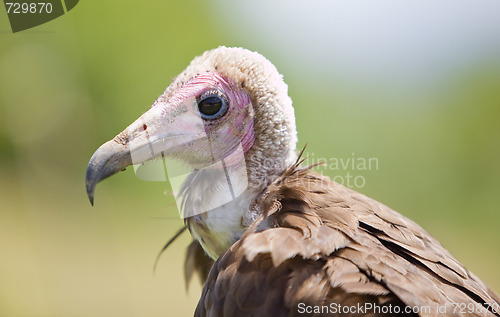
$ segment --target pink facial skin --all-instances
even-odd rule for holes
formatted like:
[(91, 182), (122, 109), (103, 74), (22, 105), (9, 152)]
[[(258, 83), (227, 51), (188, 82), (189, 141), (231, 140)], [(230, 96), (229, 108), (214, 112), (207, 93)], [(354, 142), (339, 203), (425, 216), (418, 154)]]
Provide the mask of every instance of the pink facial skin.
[[(205, 149), (212, 153), (212, 157), (216, 160), (227, 157), (240, 145), (245, 154), (253, 145), (254, 141), (254, 134), (253, 109), (250, 97), (237, 85), (227, 80), (219, 74), (206, 72), (197, 76), (182, 86), (168, 101), (167, 111), (171, 114), (184, 112), (179, 108), (184, 104), (192, 104), (192, 102), (186, 103), (191, 97), (197, 99), (206, 92), (216, 90), (225, 95), (228, 101), (228, 111), (221, 117), (213, 120), (203, 119), (204, 128), (210, 149)], [(195, 105), (197, 112), (197, 105)]]

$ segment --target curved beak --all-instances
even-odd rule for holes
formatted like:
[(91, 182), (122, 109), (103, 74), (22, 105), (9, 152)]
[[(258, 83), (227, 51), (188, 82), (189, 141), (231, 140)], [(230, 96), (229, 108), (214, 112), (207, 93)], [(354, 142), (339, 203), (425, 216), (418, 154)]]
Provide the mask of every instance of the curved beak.
[(125, 144), (120, 144), (113, 139), (104, 144), (94, 153), (89, 162), (86, 173), (86, 188), (88, 197), (91, 204), (94, 205), (94, 193), (96, 185), (101, 181), (109, 177), (126, 168), (127, 166), (132, 165), (132, 161), (129, 147)]

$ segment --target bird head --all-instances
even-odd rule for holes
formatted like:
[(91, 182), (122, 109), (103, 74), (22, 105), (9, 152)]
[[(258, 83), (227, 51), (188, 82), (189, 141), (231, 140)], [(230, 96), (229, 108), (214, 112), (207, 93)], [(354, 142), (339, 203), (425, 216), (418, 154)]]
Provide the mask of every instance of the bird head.
[(233, 153), (240, 153), (244, 161), (248, 179), (248, 188), (260, 190), (281, 173), (285, 167), (295, 159), (295, 147), (297, 141), (293, 106), (287, 92), (287, 87), (274, 65), (261, 55), (242, 48), (219, 47), (196, 57), (184, 71), (172, 81), (165, 91), (144, 114), (114, 138), (101, 146), (94, 154), (89, 163), (86, 176), (86, 185), (89, 198), (92, 204), (97, 183), (133, 164), (139, 164), (159, 158), (173, 158), (179, 160), (197, 170), (210, 166), (221, 160), (234, 157)]

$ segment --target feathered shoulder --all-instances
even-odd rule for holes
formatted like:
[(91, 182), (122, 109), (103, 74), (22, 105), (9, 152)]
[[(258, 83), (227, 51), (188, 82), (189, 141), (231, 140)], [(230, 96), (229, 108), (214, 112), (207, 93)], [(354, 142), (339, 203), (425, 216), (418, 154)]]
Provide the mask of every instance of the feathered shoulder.
[[(333, 310), (342, 306), (393, 307), (392, 312), (399, 308), (397, 316), (417, 316), (413, 312), (402, 314), (406, 306), (429, 307), (429, 312), (420, 312), (420, 316), (500, 316), (494, 312), (500, 301), (498, 296), (463, 266), (431, 236), (417, 224), (382, 204), (332, 181), (308, 168), (301, 168), (300, 161), (290, 167), (257, 198), (252, 207), (262, 214), (259, 218), (232, 247), (216, 261), (209, 274), (195, 316), (296, 316), (307, 307), (326, 306)], [(461, 314), (456, 305), (475, 307)], [(371, 311), (356, 316), (378, 316)], [(386, 313), (380, 315), (391, 316)]]

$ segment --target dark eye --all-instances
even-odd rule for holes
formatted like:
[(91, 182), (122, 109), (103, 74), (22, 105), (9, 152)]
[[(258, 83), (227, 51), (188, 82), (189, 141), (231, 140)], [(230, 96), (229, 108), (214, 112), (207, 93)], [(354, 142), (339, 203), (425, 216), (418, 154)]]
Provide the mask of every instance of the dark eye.
[(206, 94), (201, 97), (198, 101), (198, 108), (203, 119), (216, 119), (221, 117), (227, 112), (228, 106), (227, 100), (222, 96), (215, 94)]

